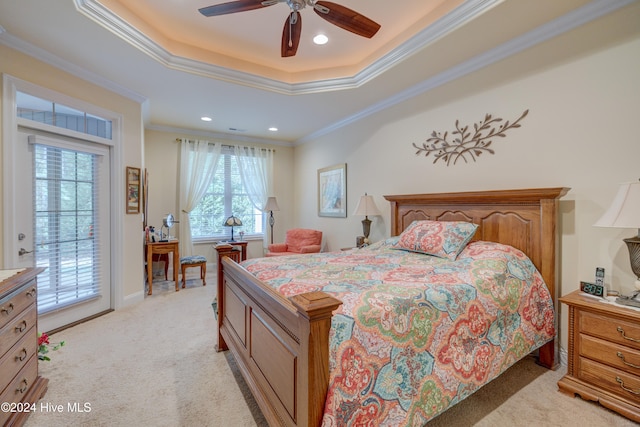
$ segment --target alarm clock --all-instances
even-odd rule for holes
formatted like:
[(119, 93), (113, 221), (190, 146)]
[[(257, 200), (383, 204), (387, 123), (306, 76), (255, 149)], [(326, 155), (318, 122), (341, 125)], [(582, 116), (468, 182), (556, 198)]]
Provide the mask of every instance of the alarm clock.
[(606, 291), (604, 286), (600, 284), (592, 283), (581, 281), (580, 284), (580, 290), (585, 293), (599, 297), (605, 298)]

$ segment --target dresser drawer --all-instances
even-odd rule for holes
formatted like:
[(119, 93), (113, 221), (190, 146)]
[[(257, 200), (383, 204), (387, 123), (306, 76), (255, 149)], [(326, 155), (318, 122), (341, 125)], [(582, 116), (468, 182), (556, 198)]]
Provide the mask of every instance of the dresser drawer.
[[(13, 379), (4, 390), (0, 396), (0, 402), (14, 403), (21, 402), (22, 400), (28, 392), (30, 387), (36, 382), (38, 366), (37, 363), (38, 361), (37, 356), (33, 356), (27, 363), (27, 364)], [(14, 415), (10, 412), (6, 412), (0, 411), (0, 425), (4, 425), (11, 415)]]
[(2, 299), (0, 302), (0, 328), (8, 323), (20, 314), (23, 310), (36, 301), (37, 286), (35, 280), (31, 280), (30, 282), (22, 286)]
[(578, 322), (579, 328), (578, 332), (597, 337), (612, 342), (635, 348), (640, 350), (640, 324), (627, 321), (610, 316), (605, 316), (587, 311), (580, 310)]
[(37, 313), (34, 303), (34, 307), (29, 308), (21, 313), (2, 328), (0, 330), (0, 358), (4, 354), (33, 327), (36, 325)]
[(581, 357), (579, 360), (580, 367), (578, 377), (583, 380), (595, 385), (599, 388), (610, 392), (626, 400), (635, 405), (640, 404), (640, 377), (628, 373), (594, 361)]
[(636, 350), (632, 348), (614, 343), (608, 342), (604, 340), (586, 335), (580, 333), (579, 340), (580, 355), (623, 370), (629, 373), (640, 376), (640, 350)]
[(25, 366), (30, 359), (37, 351), (33, 343), (37, 340), (37, 334), (36, 329), (34, 326), (0, 359), (0, 384), (8, 384), (18, 371), (19, 371)]

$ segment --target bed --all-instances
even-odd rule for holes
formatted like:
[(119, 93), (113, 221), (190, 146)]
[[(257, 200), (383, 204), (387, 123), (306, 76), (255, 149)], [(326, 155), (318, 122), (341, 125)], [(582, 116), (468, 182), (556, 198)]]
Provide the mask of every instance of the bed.
[[(558, 200), (569, 190), (565, 188), (535, 189), (387, 196), (391, 209), (391, 238), (364, 249), (332, 253), (244, 261), (241, 266), (228, 258), (222, 258), (223, 276), (218, 282), (218, 352), (229, 349), (270, 426), (395, 425), (421, 425), (474, 392), (523, 357), (535, 350), (540, 364), (553, 370), (556, 365), (555, 323), (558, 236), (557, 225)], [(398, 244), (415, 225), (431, 221), (475, 225), (471, 238), (453, 258), (431, 256), (398, 249)], [(441, 293), (418, 289), (428, 281), (405, 271), (427, 258), (436, 259), (428, 270), (438, 286), (450, 280), (461, 282), (463, 290), (444, 301)], [(466, 299), (467, 294), (514, 305), (508, 315)], [(486, 272), (476, 263), (509, 265), (509, 272), (498, 273), (497, 278), (481, 279)], [(410, 342), (407, 346), (384, 343), (383, 334)], [(432, 334), (407, 332), (409, 323), (431, 330)], [(519, 287), (527, 289), (527, 295), (512, 296), (512, 290)], [(378, 264), (392, 267), (382, 274), (372, 267)], [(469, 312), (453, 309), (456, 304), (472, 307)], [(524, 280), (522, 286), (513, 284), (515, 275)], [(520, 330), (524, 324), (533, 324), (535, 330)], [(507, 319), (517, 317), (517, 325), (507, 323)], [(483, 320), (490, 311), (492, 323)], [(459, 265), (474, 266), (465, 272)], [(469, 284), (482, 284), (477, 289)]]

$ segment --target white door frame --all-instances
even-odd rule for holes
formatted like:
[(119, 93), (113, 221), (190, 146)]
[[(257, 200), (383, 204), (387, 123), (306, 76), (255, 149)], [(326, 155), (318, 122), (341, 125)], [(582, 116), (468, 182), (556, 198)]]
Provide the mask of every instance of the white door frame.
[[(123, 232), (123, 223), (124, 199), (116, 189), (124, 188), (124, 174), (119, 172), (123, 170), (122, 127), (123, 120), (121, 115), (71, 97), (4, 74), (3, 79), (2, 147), (3, 155), (2, 175), (3, 185), (3, 219), (2, 228), (3, 268), (11, 268), (18, 263), (17, 251), (13, 251), (16, 227), (15, 219), (18, 214), (14, 201), (16, 197), (13, 183), (14, 177), (18, 175), (15, 159), (14, 144), (18, 139), (18, 125), (22, 119), (18, 118), (16, 112), (16, 92), (21, 91), (96, 115), (112, 120), (112, 141), (56, 127), (54, 132), (62, 135), (74, 137), (89, 141), (94, 140), (110, 147), (110, 211), (112, 239), (111, 254), (111, 307), (116, 309), (124, 305), (123, 294), (123, 251), (116, 249), (124, 247)], [(29, 121), (29, 127), (37, 128), (40, 124)], [(48, 132), (52, 131), (51, 126), (42, 125)]]

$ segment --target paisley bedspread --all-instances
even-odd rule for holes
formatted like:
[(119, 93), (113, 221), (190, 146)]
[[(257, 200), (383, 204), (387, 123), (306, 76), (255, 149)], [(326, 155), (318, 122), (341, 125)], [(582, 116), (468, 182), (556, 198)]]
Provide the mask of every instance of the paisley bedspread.
[(394, 238), (365, 248), (348, 251), (253, 259), (241, 263), (247, 270), (286, 296), (321, 290), (341, 300), (344, 304), (334, 313), (330, 335), (330, 382), (323, 421), (324, 427), (353, 426), (420, 426), (468, 396), (522, 358), (554, 337), (554, 311), (551, 298), (540, 274), (526, 255), (513, 247), (490, 242), (475, 242), (468, 244), (455, 261), (393, 249)]

